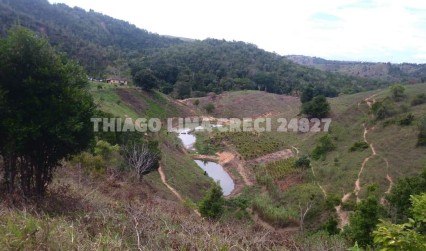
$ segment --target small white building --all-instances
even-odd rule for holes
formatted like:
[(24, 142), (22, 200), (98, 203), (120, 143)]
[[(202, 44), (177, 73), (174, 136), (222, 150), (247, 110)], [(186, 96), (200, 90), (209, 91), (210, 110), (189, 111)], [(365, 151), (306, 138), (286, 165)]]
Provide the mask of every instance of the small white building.
[(112, 78), (110, 78), (105, 81), (110, 84), (124, 85), (128, 85), (128, 81), (124, 79)]

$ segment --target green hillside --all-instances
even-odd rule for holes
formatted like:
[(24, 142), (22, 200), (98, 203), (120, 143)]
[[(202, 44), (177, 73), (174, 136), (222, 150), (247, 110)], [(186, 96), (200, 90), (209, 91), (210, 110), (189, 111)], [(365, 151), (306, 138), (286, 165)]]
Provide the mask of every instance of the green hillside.
[(205, 95), (209, 92), (219, 92), (233, 90), (265, 90), (272, 93), (285, 94), (297, 94), (308, 85), (315, 85), (318, 91), (327, 96), (335, 96), (339, 93), (352, 93), (376, 88), (387, 85), (386, 81), (345, 76), (333, 73), (326, 73), (296, 64), (282, 56), (259, 49), (254, 45), (242, 42), (232, 42), (209, 39), (202, 41), (184, 40), (167, 36), (161, 36), (136, 27), (126, 22), (115, 19), (93, 11), (86, 11), (77, 7), (71, 8), (63, 4), (50, 4), (45, 0), (1, 0), (0, 5), (0, 16), (2, 23), (0, 34), (5, 35), (8, 29), (13, 25), (19, 24), (47, 37), (50, 43), (60, 51), (66, 53), (81, 64), (91, 77), (98, 78), (116, 77), (130, 80), (139, 72), (144, 72), (144, 78), (154, 79), (154, 85), (162, 92), (168, 94), (173, 93), (174, 97), (181, 98)]
[(92, 11), (88, 12), (78, 7), (71, 8), (63, 4), (51, 4), (46, 0), (0, 0), (0, 18), (1, 22), (0, 33), (4, 36), (6, 32), (12, 25), (19, 24), (48, 37), (50, 43), (76, 60), (83, 66), (91, 76), (98, 78), (112, 76), (130, 78), (127, 62), (130, 58), (137, 57), (146, 49), (165, 47), (183, 42), (179, 39), (165, 37), (146, 31), (126, 22)]
[(146, 75), (150, 76), (161, 91), (180, 99), (191, 97), (204, 96), (209, 92), (220, 93), (224, 91), (239, 90), (263, 90), (271, 93), (286, 94), (298, 94), (308, 85), (314, 85), (322, 95), (333, 97), (340, 93), (352, 93), (376, 88), (387, 85), (387, 82), (346, 76), (324, 72), (295, 64), (284, 57), (263, 50), (252, 44), (241, 42), (230, 42), (222, 40), (208, 39), (172, 46), (167, 48), (150, 51), (143, 59), (135, 62), (132, 69), (135, 74), (142, 71)]
[(426, 78), (426, 64), (417, 64), (405, 63), (399, 64), (383, 63), (361, 62), (326, 60), (321, 58), (292, 55), (285, 57), (296, 63), (324, 71), (358, 77), (380, 79), (386, 81), (408, 83), (425, 82)]
[[(423, 65), (368, 65), (336, 62), (335, 72), (330, 72), (327, 61), (316, 59), (305, 64), (326, 65), (315, 69), (294, 63), (285, 57), (265, 51), (250, 43), (209, 39), (201, 41), (160, 36), (104, 15), (60, 4), (50, 4), (45, 0), (0, 0), (0, 77), (0, 250), (322, 250), (422, 250), (426, 242), (426, 94)], [(219, 123), (221, 118), (233, 119), (206, 130), (199, 127), (177, 134), (166, 129), (168, 118), (203, 118), (205, 123)], [(161, 130), (129, 131), (137, 118), (160, 120), (162, 124)], [(129, 85), (115, 85), (88, 77), (102, 78), (113, 77), (133, 79)], [(220, 181), (229, 181), (234, 188), (225, 196), (220, 182), (213, 184), (216, 171)], [(194, 148), (185, 148), (179, 137), (195, 136)], [(251, 130), (251, 121), (264, 120), (264, 131)], [(123, 130), (97, 131), (92, 123), (99, 119), (98, 128), (116, 127)], [(205, 171), (194, 160), (217, 163)], [(120, 126), (102, 119), (121, 119)], [(394, 80), (405, 83), (389, 86)]]

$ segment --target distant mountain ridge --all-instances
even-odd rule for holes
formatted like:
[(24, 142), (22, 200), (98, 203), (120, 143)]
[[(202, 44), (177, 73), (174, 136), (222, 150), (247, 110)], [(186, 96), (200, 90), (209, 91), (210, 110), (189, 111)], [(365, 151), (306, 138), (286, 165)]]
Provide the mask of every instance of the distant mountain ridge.
[(288, 55), (286, 58), (296, 63), (306, 66), (329, 72), (338, 73), (351, 76), (380, 79), (385, 81), (409, 83), (422, 82), (426, 82), (426, 64), (417, 64), (407, 63), (397, 64), (378, 62), (377, 63), (371, 62), (344, 61), (332, 60), (327, 60), (322, 58), (297, 55)]

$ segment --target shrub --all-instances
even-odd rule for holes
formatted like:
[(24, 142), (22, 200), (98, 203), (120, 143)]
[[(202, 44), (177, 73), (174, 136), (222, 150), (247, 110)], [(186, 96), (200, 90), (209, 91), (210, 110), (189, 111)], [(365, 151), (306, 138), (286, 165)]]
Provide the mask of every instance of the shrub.
[(204, 217), (211, 219), (217, 219), (222, 215), (223, 211), (223, 207), (225, 202), (223, 198), (223, 194), (222, 189), (217, 183), (214, 183), (214, 184), (207, 192), (201, 201), (199, 207), (200, 214)]
[(211, 103), (208, 104), (203, 107), (206, 111), (209, 115), (210, 114), (214, 112), (215, 108), (215, 106)]
[(327, 116), (330, 111), (330, 106), (325, 97), (320, 95), (321, 96), (314, 97), (311, 101), (303, 103), (302, 106), (302, 113), (307, 115), (312, 118), (323, 118)]
[(312, 157), (314, 160), (318, 160), (320, 159), (324, 160), (326, 156), (327, 153), (333, 151), (336, 147), (331, 138), (329, 134), (326, 134), (319, 139), (319, 143), (314, 149), (312, 153)]
[(394, 102), (389, 98), (387, 98), (382, 101), (374, 103), (371, 108), (374, 115), (377, 120), (381, 120), (385, 118), (390, 117), (397, 113), (397, 111)]
[(193, 105), (198, 106), (200, 102), (199, 99), (197, 99), (193, 101)]
[(100, 155), (94, 155), (90, 153), (86, 152), (82, 152), (82, 153), (78, 155), (73, 157), (71, 161), (72, 164), (80, 164), (83, 170), (88, 173), (94, 175), (105, 174), (106, 170), (107, 167), (106, 162)]
[(399, 125), (404, 126), (406, 126), (411, 125), (415, 118), (413, 114), (411, 113), (407, 114), (409, 115), (405, 115), (407, 116), (402, 119), (398, 121)]
[(396, 101), (402, 100), (405, 96), (404, 94), (405, 90), (405, 87), (400, 84), (395, 84), (389, 87), (391, 92), (392, 98)]
[(322, 228), (329, 234), (331, 235), (335, 235), (339, 233), (340, 231), (338, 227), (338, 222), (336, 218), (334, 217), (332, 217), (327, 220), (327, 221), (323, 226)]
[(411, 210), (413, 218), (406, 223), (402, 224), (394, 224), (382, 220), (380, 224), (378, 224), (376, 229), (373, 233), (374, 239), (374, 243), (382, 250), (426, 250), (426, 237), (422, 231), (422, 227), (426, 222), (426, 192), (420, 195), (411, 196)]
[(275, 226), (280, 227), (285, 227), (291, 225), (297, 224), (296, 217), (297, 219), (297, 214), (295, 211), (287, 209), (281, 206), (279, 207), (275, 206), (270, 197), (266, 196), (258, 196), (253, 201), (253, 208), (259, 215), (263, 220)]
[(368, 143), (367, 143), (363, 141), (359, 141), (361, 142), (356, 142), (350, 147), (349, 151), (353, 152), (356, 151), (362, 151), (368, 148), (369, 147)]
[(300, 157), (300, 158), (296, 160), (295, 165), (297, 167), (305, 168), (309, 168), (310, 166), (310, 161), (308, 157), (307, 156), (304, 156)]
[(412, 100), (411, 105), (413, 106), (420, 105), (426, 103), (426, 94), (422, 93), (423, 94), (419, 94)]

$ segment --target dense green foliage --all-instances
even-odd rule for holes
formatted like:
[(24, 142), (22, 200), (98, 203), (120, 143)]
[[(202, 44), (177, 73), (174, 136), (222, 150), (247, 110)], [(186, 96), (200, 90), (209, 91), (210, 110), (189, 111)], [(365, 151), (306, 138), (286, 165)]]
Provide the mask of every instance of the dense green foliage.
[(173, 91), (176, 98), (186, 98), (188, 93), (184, 95), (179, 93), (178, 84), (187, 83), (191, 96), (206, 95), (209, 91), (218, 93), (231, 90), (261, 90), (274, 93), (283, 94), (298, 93), (307, 85), (315, 86), (314, 91), (330, 96), (336, 96), (340, 91), (349, 93), (378, 87), (382, 83), (368, 80), (327, 73), (301, 66), (291, 62), (284, 57), (259, 49), (254, 45), (241, 42), (230, 42), (212, 39), (207, 40), (181, 44), (163, 49), (154, 50), (141, 60), (135, 62), (133, 67), (140, 69), (151, 69), (156, 77), (161, 90), (167, 93)]
[(355, 241), (364, 247), (373, 245), (373, 240), (372, 233), (376, 226), (379, 222), (379, 218), (384, 215), (384, 210), (380, 204), (378, 197), (376, 193), (376, 186), (370, 186), (368, 189), (368, 195), (366, 199), (357, 204), (356, 209), (354, 213), (350, 215), (350, 223), (345, 229), (345, 235), (354, 243)]
[(310, 166), (310, 161), (308, 157), (309, 156), (302, 156), (295, 161), (295, 165), (296, 167), (305, 168), (309, 168)]
[(156, 87), (157, 85), (157, 80), (156, 78), (150, 70), (143, 69), (136, 72), (132, 72), (134, 84), (142, 88), (143, 89), (148, 91)]
[(323, 160), (326, 158), (326, 154), (331, 151), (333, 151), (336, 147), (336, 146), (333, 142), (332, 138), (331, 138), (330, 134), (326, 134), (320, 138), (318, 143), (316, 147), (313, 149), (312, 154), (312, 158), (315, 160)]
[(302, 104), (302, 110), (301, 112), (311, 118), (322, 118), (326, 117), (329, 113), (331, 108), (330, 109), (330, 104), (328, 103), (326, 98), (324, 96), (320, 95), (315, 97), (311, 100)]
[(417, 95), (416, 96), (412, 101), (411, 104), (413, 106), (420, 105), (426, 103), (426, 94), (422, 93), (421, 93)]
[(0, 111), (0, 153), (3, 157), (5, 164), (2, 171), (6, 185), (11, 192), (14, 188), (18, 178), (23, 192), (27, 194), (34, 194), (43, 195), (48, 184), (52, 179), (54, 169), (62, 159), (79, 152), (88, 146), (93, 138), (93, 126), (90, 120), (94, 113), (95, 107), (92, 97), (85, 89), (87, 85), (86, 77), (82, 69), (73, 62), (55, 52), (45, 39), (41, 39), (35, 34), (23, 28), (14, 28), (10, 32), (8, 37), (0, 41), (0, 88), (5, 91), (3, 102), (4, 107)]
[(272, 162), (267, 164), (263, 164), (255, 168), (256, 176), (260, 179), (265, 177), (268, 176), (275, 180), (282, 178), (288, 175), (300, 172), (300, 169), (295, 168), (295, 159), (293, 158), (287, 158), (289, 159), (285, 159)]
[(384, 100), (376, 102), (373, 104), (371, 109), (374, 115), (377, 120), (381, 120), (392, 116), (396, 114), (398, 112), (398, 108), (396, 107), (395, 102), (390, 98), (388, 97), (384, 99)]
[(224, 201), (222, 189), (219, 184), (214, 183), (213, 185), (207, 192), (201, 201), (200, 200), (199, 210), (202, 216), (211, 219), (215, 219), (219, 218), (222, 214), (224, 209), (223, 208), (225, 201)]
[(426, 238), (424, 230), (426, 230), (426, 192), (421, 195), (411, 196), (411, 205), (410, 210), (413, 217), (408, 222), (401, 224), (393, 224), (387, 221), (383, 221), (377, 225), (377, 229), (373, 233), (375, 245), (382, 250), (405, 250), (409, 251), (426, 250)]
[(202, 96), (209, 92), (219, 92), (231, 90), (261, 90), (282, 94), (296, 94), (309, 85), (313, 87), (314, 93), (335, 97), (340, 92), (350, 93), (377, 88), (388, 83), (329, 73), (298, 65), (277, 54), (264, 51), (251, 44), (210, 39), (202, 41), (186, 41), (153, 34), (127, 23), (90, 10), (89, 12), (77, 7), (71, 8), (63, 4), (50, 4), (45, 0), (18, 0), (10, 1), (2, 0), (0, 4), (1, 22), (0, 33), (4, 34), (6, 29), (18, 21), (22, 25), (47, 36), (52, 45), (65, 52), (84, 66), (90, 75), (97, 78), (114, 77), (135, 79), (137, 84), (147, 89), (157, 87), (166, 94), (172, 93), (178, 98)]
[(17, 23), (34, 31), (39, 32), (47, 36), (51, 44), (60, 50), (65, 52), (82, 65), (93, 77), (101, 77), (105, 75), (118, 76), (126, 77), (128, 69), (126, 61), (130, 58), (138, 56), (142, 50), (153, 48), (165, 47), (173, 44), (183, 43), (181, 40), (163, 37), (138, 28), (126, 22), (115, 19), (93, 11), (88, 12), (78, 7), (71, 8), (63, 4), (51, 4), (46, 0), (2, 0), (0, 3), (0, 33), (5, 34), (8, 28)]
[(257, 137), (253, 137), (252, 132), (226, 132), (224, 133), (215, 133), (212, 141), (216, 142), (220, 142), (225, 141), (233, 145), (237, 148), (238, 153), (247, 160), (256, 158), (264, 155), (282, 150), (285, 146), (284, 142), (276, 141), (272, 133), (260, 133)]
[(391, 86), (390, 85), (390, 89), (392, 96), (392, 98), (396, 101), (398, 101), (405, 97), (404, 96), (405, 88), (400, 84), (395, 84)]
[(349, 151), (353, 152), (354, 151), (362, 151), (368, 148), (369, 147), (368, 143), (367, 143), (363, 141), (358, 141), (360, 142), (355, 142), (349, 149)]
[(410, 195), (417, 195), (426, 192), (426, 169), (419, 175), (417, 176), (403, 178), (398, 180), (394, 185), (390, 193), (387, 197), (387, 199), (390, 203), (393, 209), (396, 218), (396, 222), (399, 223), (406, 221), (408, 217), (411, 217), (409, 207), (410, 209)]
[(258, 196), (253, 200), (252, 204), (253, 208), (263, 220), (274, 226), (279, 227), (286, 227), (292, 225), (297, 225), (297, 212), (294, 210), (280, 206), (273, 202), (271, 198), (267, 196)]

